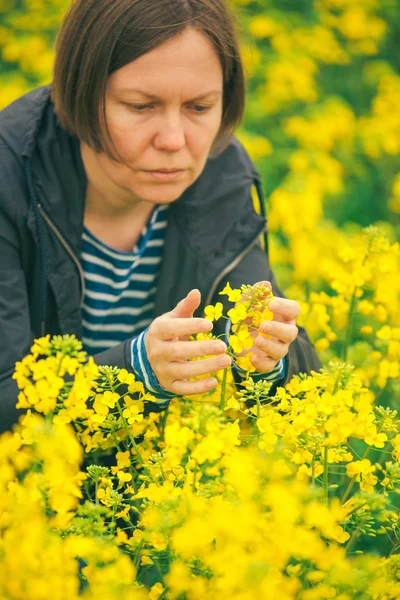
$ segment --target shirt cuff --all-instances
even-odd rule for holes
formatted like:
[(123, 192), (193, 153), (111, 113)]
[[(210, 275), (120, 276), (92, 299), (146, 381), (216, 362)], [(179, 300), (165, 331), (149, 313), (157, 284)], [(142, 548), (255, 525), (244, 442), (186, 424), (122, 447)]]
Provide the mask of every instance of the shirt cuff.
[(146, 390), (156, 397), (157, 404), (163, 404), (168, 405), (171, 399), (175, 397), (175, 394), (173, 394), (164, 389), (159, 383), (151, 367), (147, 354), (145, 343), (145, 336), (148, 329), (145, 329), (139, 336), (132, 339), (130, 351), (130, 360), (132, 369), (138, 381), (142, 382)]

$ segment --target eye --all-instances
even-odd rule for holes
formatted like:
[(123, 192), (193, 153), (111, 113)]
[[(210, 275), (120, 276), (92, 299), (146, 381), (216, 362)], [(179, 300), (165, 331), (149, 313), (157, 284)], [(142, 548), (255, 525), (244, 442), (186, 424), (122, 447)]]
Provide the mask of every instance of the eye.
[(151, 104), (129, 104), (130, 108), (137, 111), (142, 112), (146, 109), (148, 108), (152, 108), (154, 106)]
[(211, 107), (212, 106), (200, 105), (193, 105), (192, 107), (195, 111), (195, 112), (199, 113), (203, 113), (208, 111)]

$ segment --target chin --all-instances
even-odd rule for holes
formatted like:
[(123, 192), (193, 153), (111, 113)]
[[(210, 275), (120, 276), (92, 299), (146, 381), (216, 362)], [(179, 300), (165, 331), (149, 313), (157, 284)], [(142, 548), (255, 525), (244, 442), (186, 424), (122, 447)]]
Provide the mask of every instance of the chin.
[(190, 184), (184, 185), (180, 184), (180, 185), (163, 184), (156, 187), (152, 186), (148, 188), (140, 190), (132, 190), (133, 193), (144, 200), (156, 204), (170, 204), (178, 200)]

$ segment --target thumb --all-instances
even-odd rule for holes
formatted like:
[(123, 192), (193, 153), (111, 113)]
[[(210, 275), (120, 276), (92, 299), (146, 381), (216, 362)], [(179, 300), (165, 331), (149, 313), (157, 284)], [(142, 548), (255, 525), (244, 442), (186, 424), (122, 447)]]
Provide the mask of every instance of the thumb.
[(176, 318), (188, 318), (192, 317), (195, 311), (199, 307), (201, 300), (201, 292), (197, 289), (192, 289), (183, 300), (181, 300), (171, 312), (170, 315)]

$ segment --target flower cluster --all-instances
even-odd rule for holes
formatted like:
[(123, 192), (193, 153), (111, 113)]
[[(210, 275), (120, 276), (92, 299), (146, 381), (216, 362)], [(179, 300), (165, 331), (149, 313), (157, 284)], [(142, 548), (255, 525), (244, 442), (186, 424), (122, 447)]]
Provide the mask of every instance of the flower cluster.
[[(12, 575), (0, 584), (0, 592), (12, 599), (40, 600), (48, 589), (60, 589), (59, 598), (104, 596), (131, 600), (167, 598), (177, 599), (265, 597), (310, 600), (339, 596), (386, 600), (400, 597), (397, 551), (400, 547), (400, 515), (392, 496), (400, 493), (400, 422), (396, 410), (379, 406), (352, 366), (336, 359), (318, 373), (295, 376), (287, 385), (272, 392), (271, 382), (248, 379), (236, 387), (229, 369), (217, 374), (220, 384), (214, 393), (202, 398), (175, 398), (164, 413), (152, 412), (154, 398), (125, 370), (98, 366), (81, 351), (81, 343), (72, 336), (36, 339), (30, 354), (17, 364), (14, 376), (20, 388), (18, 405), (28, 410), (14, 431), (0, 437), (0, 515), (0, 569)], [(269, 288), (258, 285), (232, 289), (228, 284), (222, 292), (234, 306), (225, 313), (221, 303), (205, 308), (207, 319), (230, 319), (229, 353), (252, 357), (246, 341), (268, 315), (268, 305), (273, 296)], [(386, 542), (380, 556), (363, 551), (365, 540), (377, 536)], [(16, 555), (14, 550), (17, 538), (25, 537), (21, 552)], [(37, 560), (47, 563), (37, 576)], [(21, 535), (28, 517), (29, 535)], [(242, 348), (236, 345), (243, 327)]]

